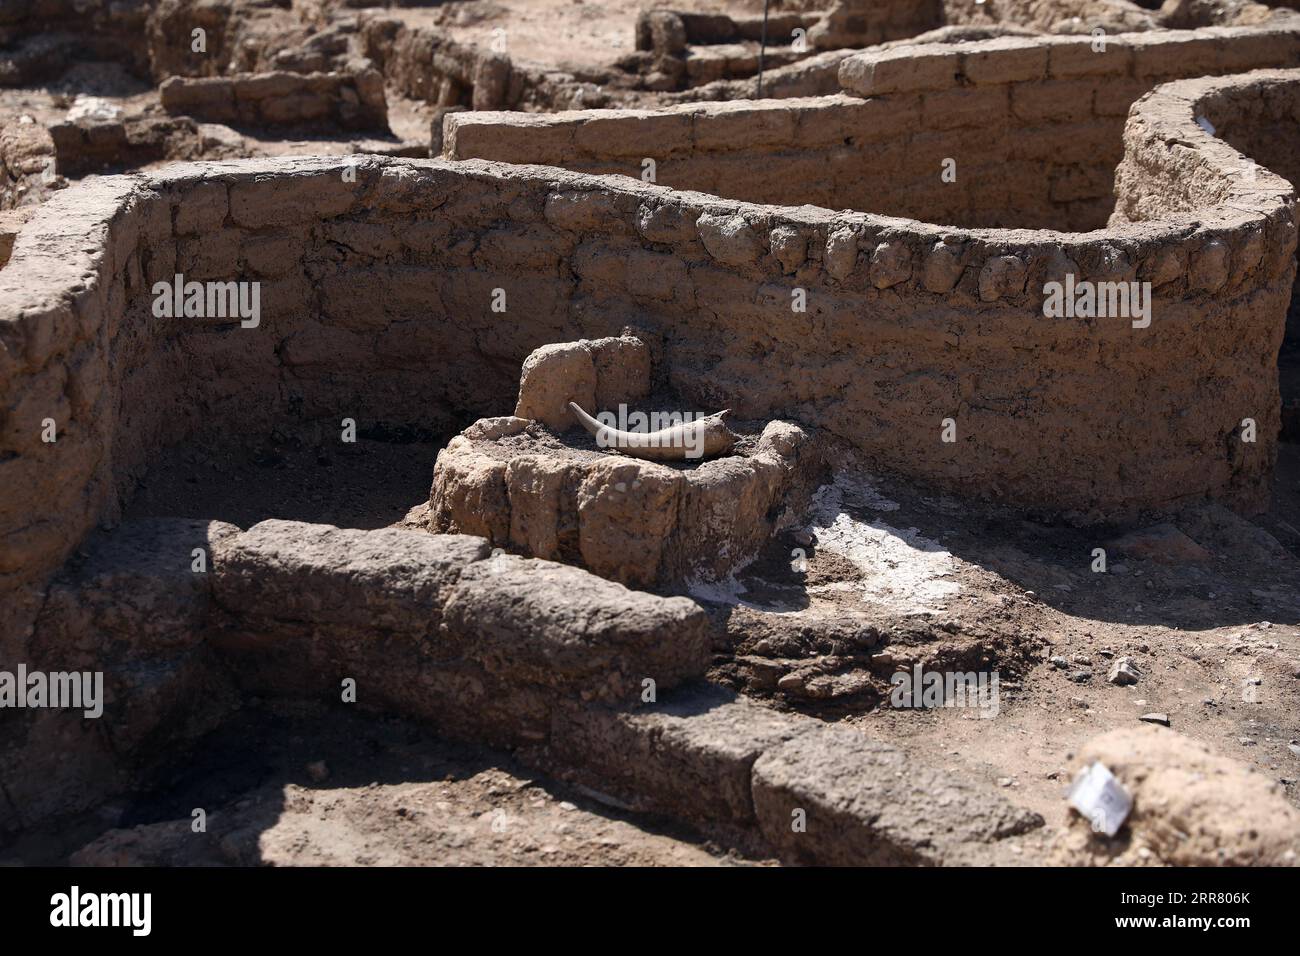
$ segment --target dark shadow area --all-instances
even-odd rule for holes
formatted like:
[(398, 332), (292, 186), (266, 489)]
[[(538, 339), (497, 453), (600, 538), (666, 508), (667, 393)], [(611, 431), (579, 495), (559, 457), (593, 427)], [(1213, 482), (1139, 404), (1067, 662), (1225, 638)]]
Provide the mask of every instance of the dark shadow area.
[(152, 517), (186, 517), (226, 521), (245, 529), (269, 517), (364, 529), (380, 528), (399, 522), (410, 509), (428, 500), (436, 457), (446, 438), (412, 428), (358, 426), (354, 441), (343, 440), (343, 428), (284, 427), (263, 438), (250, 437), (245, 445), (236, 447), (188, 442), (158, 454), (124, 513), (125, 520)]

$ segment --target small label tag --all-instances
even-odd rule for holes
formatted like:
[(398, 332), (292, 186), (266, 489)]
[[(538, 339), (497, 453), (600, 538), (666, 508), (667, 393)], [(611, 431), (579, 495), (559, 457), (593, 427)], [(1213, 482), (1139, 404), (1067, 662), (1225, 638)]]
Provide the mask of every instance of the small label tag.
[(1074, 783), (1069, 794), (1069, 804), (1090, 820), (1094, 831), (1113, 837), (1124, 823), (1132, 808), (1132, 798), (1108, 769), (1099, 762), (1094, 762), (1080, 774)]

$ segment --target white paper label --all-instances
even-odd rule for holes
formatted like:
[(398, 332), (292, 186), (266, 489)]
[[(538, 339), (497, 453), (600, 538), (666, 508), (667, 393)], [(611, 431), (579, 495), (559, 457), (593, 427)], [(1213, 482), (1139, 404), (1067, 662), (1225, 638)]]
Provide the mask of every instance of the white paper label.
[(1132, 798), (1108, 769), (1099, 762), (1093, 762), (1074, 782), (1069, 795), (1069, 803), (1091, 822), (1094, 831), (1113, 837), (1124, 823), (1132, 808)]

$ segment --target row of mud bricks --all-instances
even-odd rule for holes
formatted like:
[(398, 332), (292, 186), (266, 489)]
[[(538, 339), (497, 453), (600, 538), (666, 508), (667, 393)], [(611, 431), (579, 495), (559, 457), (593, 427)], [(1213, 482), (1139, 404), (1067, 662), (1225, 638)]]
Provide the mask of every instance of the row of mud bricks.
[(422, 720), (441, 735), (513, 749), (526, 761), (595, 789), (616, 803), (681, 819), (730, 844), (797, 863), (952, 864), (990, 853), (990, 845), (1041, 826), (1042, 818), (850, 729), (769, 710), (699, 681), (724, 637), (694, 601), (634, 591), (570, 566), (494, 552), (482, 538), (399, 529), (363, 531), (277, 520), (261, 522), (245, 532), (222, 522), (150, 518), (91, 540), (52, 586), (34, 636), (32, 667), (105, 671), (104, 721), (47, 711), (26, 728), (32, 746), (4, 752), (0, 767), (25, 766), (22, 775), (3, 780), (12, 825), (30, 826), (96, 803), (140, 779), (142, 769), (194, 744), (250, 696), (344, 702), (350, 681), (356, 707)]

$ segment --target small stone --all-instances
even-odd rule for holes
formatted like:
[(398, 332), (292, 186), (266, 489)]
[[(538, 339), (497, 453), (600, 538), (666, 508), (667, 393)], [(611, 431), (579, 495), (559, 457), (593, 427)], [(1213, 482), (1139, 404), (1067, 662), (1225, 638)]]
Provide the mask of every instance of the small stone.
[(842, 282), (851, 274), (856, 264), (858, 252), (858, 234), (850, 228), (845, 227), (832, 232), (828, 237), (823, 258), (826, 270), (834, 278)]
[(740, 215), (729, 216), (705, 214), (700, 217), (697, 224), (701, 241), (712, 257), (726, 264), (738, 266), (754, 263), (763, 249), (750, 224)]
[(1108, 680), (1111, 684), (1125, 686), (1136, 684), (1143, 676), (1131, 658), (1124, 657), (1116, 660), (1109, 671)]
[(1252, 738), (1246, 737), (1239, 738), (1239, 743), (1243, 746), (1248, 747), (1252, 746), (1256, 746), (1257, 742)]
[(816, 540), (812, 533), (805, 530), (797, 530), (792, 536), (795, 543), (801, 546), (810, 546)]
[(1065, 669), (1069, 666), (1069, 662), (1066, 658), (1059, 656), (1054, 656), (1049, 659), (1052, 666), (1058, 669)]
[(1142, 715), (1138, 717), (1139, 721), (1170, 727), (1170, 718), (1166, 713), (1153, 712)]
[(912, 275), (912, 257), (910, 249), (901, 242), (886, 242), (877, 247), (870, 258), (870, 274), (873, 285), (879, 289), (889, 288), (907, 280)]
[(1076, 683), (1084, 683), (1090, 681), (1093, 676), (1093, 671), (1086, 669), (1075, 671), (1068, 675), (1069, 680)]
[(998, 787), (1008, 788), (1012, 786), (1013, 782), (1012, 778), (1006, 777), (1002, 777), (997, 780)]
[(1293, 743), (1289, 743), (1288, 748), (1292, 754), (1298, 758), (1300, 758), (1300, 745)]
[(778, 680), (777, 685), (780, 690), (790, 693), (798, 693), (804, 690), (805, 686), (805, 681), (803, 677), (797, 674), (792, 673), (784, 676)]

